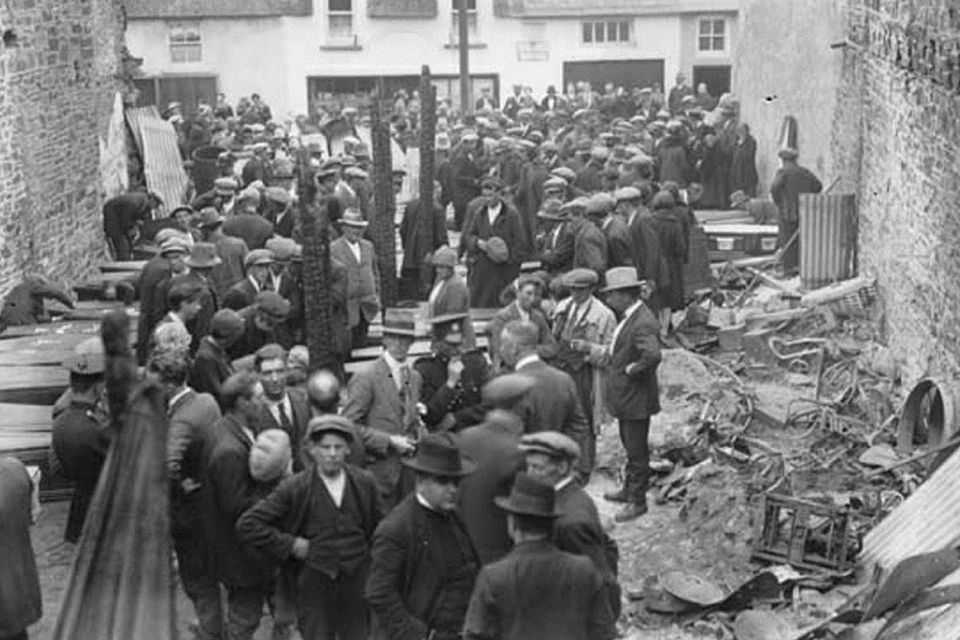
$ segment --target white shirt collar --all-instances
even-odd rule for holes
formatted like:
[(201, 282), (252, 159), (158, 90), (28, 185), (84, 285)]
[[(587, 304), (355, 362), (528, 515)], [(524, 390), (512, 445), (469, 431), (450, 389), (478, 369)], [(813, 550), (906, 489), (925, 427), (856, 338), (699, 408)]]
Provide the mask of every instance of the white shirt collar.
[(526, 356), (518, 360), (514, 368), (515, 370), (519, 370), (526, 365), (540, 361), (540, 358), (538, 354), (534, 353)]
[(416, 492), (416, 498), (418, 503), (427, 510), (436, 512), (438, 510), (429, 504), (429, 502), (418, 492)]
[(401, 374), (401, 369), (409, 364), (406, 361), (402, 363), (397, 361), (388, 351), (384, 350), (382, 354), (383, 358), (387, 365), (393, 378), (395, 383), (399, 389), (402, 383)]
[(191, 391), (190, 387), (186, 386), (183, 389), (170, 398), (167, 404), (168, 409), (174, 406), (177, 401)]
[(261, 291), (261, 287), (254, 276), (252, 274), (248, 274), (247, 278), (254, 286), (257, 291)]
[(630, 318), (639, 308), (643, 306), (644, 302), (641, 298), (630, 307), (626, 311), (623, 317), (622, 323), (623, 322)]
[(555, 492), (559, 492), (568, 485), (572, 483), (574, 479), (573, 475), (569, 475), (558, 482), (555, 486)]

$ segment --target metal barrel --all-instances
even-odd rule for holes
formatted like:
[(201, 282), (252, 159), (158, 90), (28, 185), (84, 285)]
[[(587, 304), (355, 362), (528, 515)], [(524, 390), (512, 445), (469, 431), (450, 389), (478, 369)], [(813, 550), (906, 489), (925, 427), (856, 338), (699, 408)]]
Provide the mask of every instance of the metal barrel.
[(214, 185), (214, 180), (219, 176), (219, 156), (227, 150), (217, 146), (205, 146), (195, 149), (191, 155), (193, 162), (192, 175), (197, 194), (204, 193), (212, 189)]
[(799, 205), (800, 273), (803, 286), (807, 289), (815, 289), (853, 276), (856, 250), (856, 200), (854, 194), (800, 194)]

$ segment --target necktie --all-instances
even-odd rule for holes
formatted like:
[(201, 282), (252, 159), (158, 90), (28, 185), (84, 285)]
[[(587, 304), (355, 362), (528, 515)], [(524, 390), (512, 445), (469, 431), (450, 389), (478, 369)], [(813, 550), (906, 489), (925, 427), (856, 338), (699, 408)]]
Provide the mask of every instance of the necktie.
[(292, 423), (286, 409), (285, 403), (281, 403), (277, 405), (277, 410), (280, 421), (281, 428), (288, 433), (292, 441), (295, 436)]
[(576, 324), (580, 310), (580, 305), (576, 303), (572, 304), (566, 320), (563, 333), (564, 337), (568, 339), (572, 331)]
[(399, 392), (404, 419), (406, 420), (408, 411), (410, 376), (409, 367), (405, 364), (399, 368), (400, 378), (400, 387)]

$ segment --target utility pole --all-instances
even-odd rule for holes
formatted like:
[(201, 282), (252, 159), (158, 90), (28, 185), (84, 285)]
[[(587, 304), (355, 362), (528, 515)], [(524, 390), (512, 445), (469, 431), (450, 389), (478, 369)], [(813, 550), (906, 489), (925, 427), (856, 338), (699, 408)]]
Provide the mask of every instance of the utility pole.
[(461, 111), (462, 115), (468, 114), (471, 110), (471, 85), (469, 71), (469, 52), (468, 29), (468, 0), (459, 0), (458, 9), (459, 55), (460, 79)]

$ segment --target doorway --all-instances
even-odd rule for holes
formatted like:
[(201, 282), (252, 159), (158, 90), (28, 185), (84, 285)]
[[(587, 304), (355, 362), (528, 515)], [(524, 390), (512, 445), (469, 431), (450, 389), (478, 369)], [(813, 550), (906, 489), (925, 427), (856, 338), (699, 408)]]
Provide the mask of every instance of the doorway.
[(715, 98), (718, 98), (724, 94), (730, 92), (731, 84), (731, 65), (711, 65), (709, 66), (693, 66), (693, 86), (695, 90), (701, 82), (706, 83), (709, 94)]

